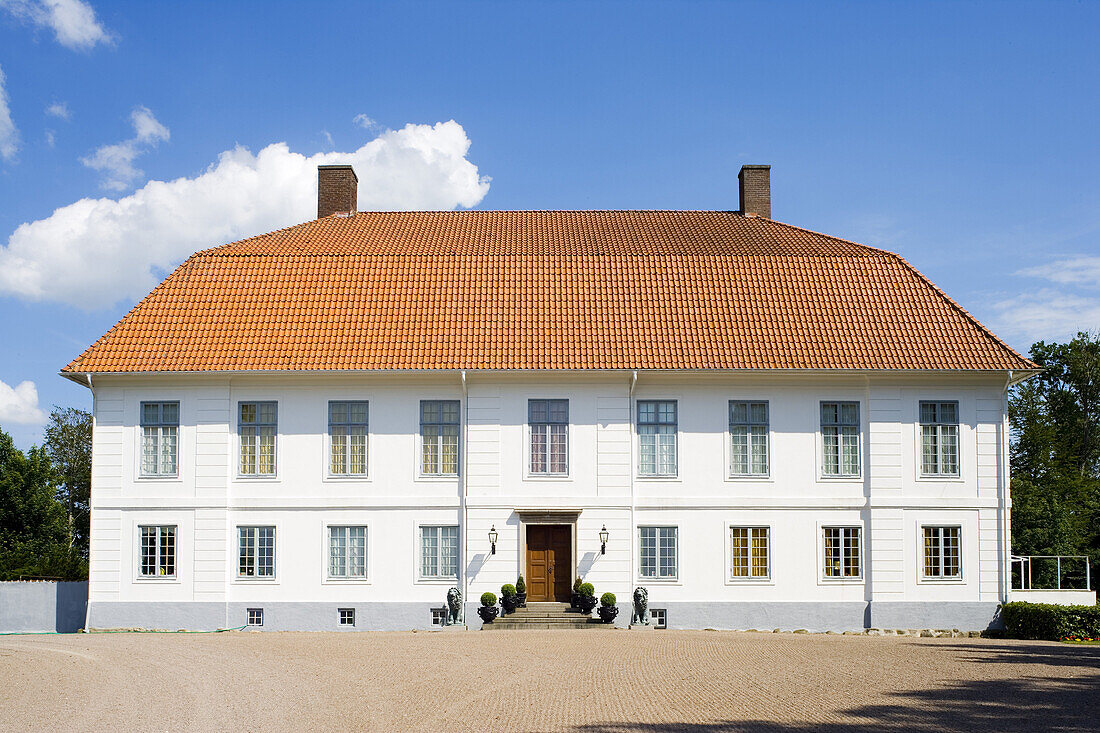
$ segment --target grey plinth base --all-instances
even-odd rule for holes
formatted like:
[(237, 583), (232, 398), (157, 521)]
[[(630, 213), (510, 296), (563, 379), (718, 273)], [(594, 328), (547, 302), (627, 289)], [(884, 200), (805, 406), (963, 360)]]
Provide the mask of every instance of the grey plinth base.
[(629, 631), (652, 631), (656, 628), (653, 624), (647, 625), (639, 625), (635, 624), (628, 627)]
[(441, 626), (436, 629), (437, 631), (446, 632), (453, 632), (466, 631), (467, 627), (461, 623), (457, 625)]

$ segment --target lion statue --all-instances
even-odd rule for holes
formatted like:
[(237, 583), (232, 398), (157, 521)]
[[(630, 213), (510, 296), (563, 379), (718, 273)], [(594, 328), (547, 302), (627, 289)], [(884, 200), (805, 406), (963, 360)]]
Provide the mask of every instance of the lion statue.
[(646, 588), (642, 587), (637, 587), (633, 594), (633, 611), (631, 625), (649, 625), (648, 602), (648, 592)]
[(445, 619), (445, 625), (456, 625), (461, 623), (463, 603), (462, 602), (462, 594), (459, 588), (453, 587), (447, 591), (447, 615)]

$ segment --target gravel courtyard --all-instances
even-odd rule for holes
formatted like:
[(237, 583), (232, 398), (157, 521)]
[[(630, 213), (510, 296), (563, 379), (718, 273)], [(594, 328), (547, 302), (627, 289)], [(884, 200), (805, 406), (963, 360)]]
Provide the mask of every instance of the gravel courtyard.
[(1096, 730), (1100, 725), (1100, 649), (1039, 642), (718, 632), (659, 631), (644, 633), (599, 630), (477, 633), (347, 633), (110, 634), (0, 637), (0, 730), (287, 730), (317, 729), (533, 731), (694, 731), (967, 730)]

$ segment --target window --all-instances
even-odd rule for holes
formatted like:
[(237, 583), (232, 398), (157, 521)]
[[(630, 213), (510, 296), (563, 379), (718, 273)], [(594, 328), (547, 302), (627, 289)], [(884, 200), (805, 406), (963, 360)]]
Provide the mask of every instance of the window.
[(667, 629), (667, 609), (650, 609), (650, 616), (652, 625), (657, 629)]
[(458, 526), (422, 526), (420, 530), (421, 534), (421, 553), (420, 574), (423, 579), (447, 579), (456, 578), (458, 574)]
[(856, 579), (861, 578), (861, 527), (824, 527), (823, 531), (824, 535), (824, 577), (829, 578), (845, 578)]
[(247, 608), (247, 620), (246, 622), (248, 626), (263, 626), (263, 608)]
[(366, 536), (367, 528), (363, 526), (329, 526), (329, 577), (333, 579), (366, 579)]
[(277, 402), (240, 402), (239, 407), (240, 464), (239, 473), (244, 476), (275, 476), (276, 469)]
[(731, 549), (731, 577), (735, 579), (764, 579), (769, 577), (769, 527), (731, 527), (730, 545)]
[(145, 577), (175, 578), (176, 573), (176, 525), (157, 525), (155, 526), (140, 526), (141, 545), (140, 552), (140, 576)]
[(643, 578), (666, 579), (675, 579), (677, 575), (677, 527), (640, 527), (640, 573)]
[(958, 402), (929, 402), (921, 401), (920, 406), (921, 450), (921, 474), (927, 476), (959, 476), (958, 433)]
[(731, 441), (731, 476), (758, 476), (767, 475), (769, 471), (768, 456), (768, 402), (729, 401), (729, 422)]
[(275, 566), (275, 526), (255, 526), (247, 527), (238, 527), (239, 537), (239, 577), (246, 578), (273, 578)]
[(638, 401), (639, 466), (639, 473), (644, 476), (675, 476), (677, 472), (677, 448), (676, 443), (677, 421), (677, 401)]
[(367, 472), (368, 403), (364, 401), (333, 401), (329, 403), (330, 474), (334, 476), (364, 476)]
[(351, 608), (338, 608), (339, 618), (339, 625), (344, 626), (355, 626), (355, 609)]
[(821, 407), (821, 426), (823, 437), (823, 473), (828, 476), (858, 476), (860, 472), (859, 439), (859, 404), (855, 402), (822, 402)]
[(554, 475), (562, 475), (568, 472), (567, 452), (569, 415), (568, 400), (562, 399), (531, 399), (529, 403), (530, 453), (530, 474)]
[(432, 625), (439, 626), (445, 625), (445, 621), (447, 614), (447, 608), (431, 608), (431, 621)]
[(179, 402), (141, 402), (142, 447), (141, 452), (141, 475), (148, 477), (176, 476), (178, 471), (177, 457), (178, 447)]
[(960, 528), (956, 526), (924, 526), (923, 530), (924, 540), (924, 577), (931, 579), (947, 579), (960, 577)]
[(458, 448), (459, 404), (458, 400), (425, 400), (420, 402), (421, 434), (421, 474), (427, 476), (438, 475), (443, 476), (458, 475)]

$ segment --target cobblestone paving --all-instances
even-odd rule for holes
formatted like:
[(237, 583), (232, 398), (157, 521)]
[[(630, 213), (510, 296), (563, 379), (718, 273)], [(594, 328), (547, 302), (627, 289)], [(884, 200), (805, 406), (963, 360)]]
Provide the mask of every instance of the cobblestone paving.
[(604, 630), (591, 632), (551, 631), (416, 633), (319, 633), (123, 634), (0, 637), (0, 730), (292, 730), (315, 729), (529, 731), (818, 731), (938, 730), (982, 731), (1097, 730), (1100, 726), (1100, 647), (988, 640), (669, 631), (642, 633)]

